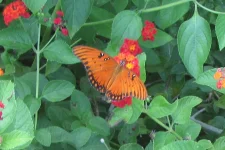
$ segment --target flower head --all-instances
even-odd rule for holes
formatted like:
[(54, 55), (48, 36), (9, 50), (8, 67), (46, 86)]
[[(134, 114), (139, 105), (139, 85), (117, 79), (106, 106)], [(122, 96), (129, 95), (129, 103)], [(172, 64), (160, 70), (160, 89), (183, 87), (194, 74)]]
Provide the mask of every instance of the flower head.
[(64, 15), (63, 11), (57, 11), (56, 13), (58, 17), (63, 17)]
[(0, 103), (0, 108), (4, 108), (5, 107), (3, 103), (2, 102), (1, 100)]
[(145, 25), (142, 30), (142, 36), (144, 41), (149, 40), (154, 41), (154, 37), (157, 32), (157, 28), (156, 30), (154, 23), (151, 22), (147, 20), (145, 21)]
[(0, 69), (0, 76), (3, 76), (4, 75), (4, 71), (1, 67)]
[(62, 18), (60, 17), (58, 17), (54, 19), (54, 24), (57, 25), (63, 24), (62, 23)]
[(214, 75), (214, 79), (219, 80), (222, 76), (222, 71), (219, 67), (219, 69), (217, 69), (217, 71)]
[(127, 39), (125, 39), (123, 45), (121, 46), (120, 51), (122, 53), (126, 53), (124, 54), (129, 53), (135, 56), (141, 53), (142, 51), (139, 45), (137, 40)]
[(6, 25), (9, 25), (13, 20), (17, 19), (21, 16), (27, 18), (31, 17), (30, 16), (29, 12), (26, 10), (28, 10), (26, 6), (23, 1), (19, 0), (17, 0), (9, 4), (4, 8), (3, 13), (4, 21)]
[(127, 97), (119, 101), (113, 100), (112, 99), (112, 103), (113, 105), (118, 107), (121, 108), (125, 107), (126, 105), (130, 106), (132, 103), (132, 97)]
[(220, 79), (217, 83), (217, 85), (216, 85), (218, 89), (222, 89), (222, 83)]
[(61, 28), (61, 31), (64, 36), (68, 36), (68, 30), (65, 28)]

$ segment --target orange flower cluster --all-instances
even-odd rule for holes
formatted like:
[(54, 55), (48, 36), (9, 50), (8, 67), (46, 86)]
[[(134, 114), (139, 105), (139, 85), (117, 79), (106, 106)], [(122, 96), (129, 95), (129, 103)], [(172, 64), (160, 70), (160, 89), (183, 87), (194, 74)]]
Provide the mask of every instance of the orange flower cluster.
[(223, 70), (220, 68), (218, 68), (216, 73), (214, 75), (214, 79), (217, 80), (218, 80), (216, 85), (218, 89), (220, 89), (225, 88), (225, 70)]
[(3, 76), (4, 74), (4, 72), (2, 68), (0, 68), (0, 76)]
[[(125, 67), (132, 71), (139, 77), (140, 75), (140, 68), (138, 59), (135, 57), (142, 52), (142, 51), (137, 41), (135, 40), (129, 39), (125, 39), (123, 44), (120, 49), (120, 53), (116, 56), (113, 58), (120, 64), (122, 62), (123, 62)], [(122, 108), (126, 106), (127, 105), (131, 105), (132, 103), (132, 97), (127, 97), (120, 101), (112, 100), (112, 104), (118, 107)]]
[(53, 21), (56, 26), (60, 28), (61, 32), (64, 36), (68, 36), (68, 31), (65, 26), (64, 24), (65, 22), (63, 19), (64, 13), (62, 11), (58, 11), (56, 12), (57, 16), (54, 20), (55, 21)]
[(30, 16), (30, 15), (26, 6), (22, 0), (17, 0), (9, 4), (5, 7), (3, 11), (4, 23), (8, 26), (12, 21), (17, 19), (22, 16), (22, 17), (27, 18), (31, 17)]
[(0, 120), (3, 120), (2, 114), (2, 110), (3, 110), (5, 106), (4, 105), (1, 100), (0, 102)]

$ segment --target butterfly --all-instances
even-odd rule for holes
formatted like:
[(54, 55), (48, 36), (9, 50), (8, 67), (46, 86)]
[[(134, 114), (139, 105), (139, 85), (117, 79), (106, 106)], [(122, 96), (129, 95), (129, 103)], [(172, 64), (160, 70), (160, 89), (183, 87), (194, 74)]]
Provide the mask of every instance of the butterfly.
[(124, 66), (124, 61), (117, 63), (112, 57), (105, 53), (97, 49), (91, 47), (85, 46), (77, 46), (73, 48), (73, 50), (74, 54), (79, 58), (85, 67), (87, 72), (90, 83), (100, 92), (105, 94), (110, 100), (115, 100), (119, 101), (125, 98), (126, 97), (135, 97), (139, 99), (145, 100), (148, 96), (146, 88), (144, 84), (136, 74)]

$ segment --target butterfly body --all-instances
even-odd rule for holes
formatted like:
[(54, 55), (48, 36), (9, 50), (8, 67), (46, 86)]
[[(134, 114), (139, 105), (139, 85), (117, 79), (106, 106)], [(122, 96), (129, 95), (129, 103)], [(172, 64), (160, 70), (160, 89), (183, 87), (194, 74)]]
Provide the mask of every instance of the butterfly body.
[(88, 76), (89, 79), (91, 83), (98, 91), (102, 93), (106, 93), (106, 95), (109, 99), (114, 100), (121, 100), (125, 98), (130, 96), (135, 97), (141, 99), (146, 99), (148, 95), (147, 96), (147, 91), (143, 83), (135, 73), (125, 67), (125, 63), (122, 59), (119, 64), (111, 57), (107, 54), (97, 49), (86, 46), (76, 46), (73, 50), (74, 54), (79, 58), (84, 65), (86, 69)]

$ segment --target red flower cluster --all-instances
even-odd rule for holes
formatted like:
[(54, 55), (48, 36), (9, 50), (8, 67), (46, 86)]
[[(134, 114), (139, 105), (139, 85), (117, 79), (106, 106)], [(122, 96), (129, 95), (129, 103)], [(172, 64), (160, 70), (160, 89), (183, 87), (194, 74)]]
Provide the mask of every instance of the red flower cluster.
[[(138, 76), (140, 76), (140, 68), (138, 58), (137, 60), (136, 55), (140, 54), (142, 51), (137, 41), (136, 40), (126, 39), (125, 39), (123, 44), (120, 49), (120, 53), (116, 56), (113, 58), (118, 62), (116, 63), (120, 63), (122, 61), (126, 62), (124, 66), (135, 73)], [(132, 103), (132, 97), (125, 97), (122, 101), (112, 100), (112, 104), (118, 107), (122, 108), (126, 106), (127, 105), (131, 105)]]
[(154, 23), (151, 22), (147, 20), (146, 22), (145, 20), (145, 25), (142, 30), (142, 36), (144, 41), (149, 40), (154, 41), (154, 37), (157, 32), (157, 28), (156, 30)]
[(4, 105), (1, 100), (0, 102), (0, 120), (3, 120), (2, 113), (2, 108), (3, 110), (5, 106)]
[(29, 18), (30, 16), (30, 15), (26, 6), (23, 1), (19, 0), (17, 0), (9, 4), (5, 7), (3, 11), (4, 23), (8, 26), (12, 21), (17, 19), (21, 16), (25, 18)]
[(225, 67), (224, 69), (218, 68), (216, 73), (214, 75), (214, 79), (217, 80), (218, 80), (217, 83), (217, 88), (220, 89), (225, 88)]
[(63, 19), (64, 13), (62, 11), (58, 11), (56, 12), (57, 16), (54, 20), (55, 21), (53, 21), (56, 26), (60, 28), (61, 31), (64, 36), (68, 36), (68, 31), (65, 26), (64, 24), (64, 20)]

